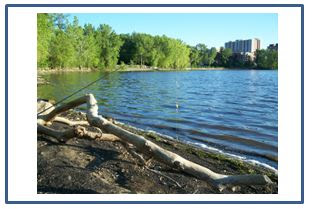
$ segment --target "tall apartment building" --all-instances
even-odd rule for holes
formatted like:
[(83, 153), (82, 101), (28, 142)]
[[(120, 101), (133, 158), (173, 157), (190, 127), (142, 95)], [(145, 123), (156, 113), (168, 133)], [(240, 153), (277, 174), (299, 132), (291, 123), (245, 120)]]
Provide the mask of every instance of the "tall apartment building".
[(225, 43), (225, 48), (229, 48), (232, 49), (232, 52), (235, 53), (253, 54), (256, 50), (260, 49), (260, 39), (254, 38), (255, 39), (242, 40), (230, 41)]

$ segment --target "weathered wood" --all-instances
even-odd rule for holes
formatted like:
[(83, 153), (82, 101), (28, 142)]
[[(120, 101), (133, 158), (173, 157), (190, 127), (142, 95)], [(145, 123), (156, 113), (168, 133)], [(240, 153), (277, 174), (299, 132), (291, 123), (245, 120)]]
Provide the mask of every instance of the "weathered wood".
[(62, 131), (55, 130), (49, 127), (37, 123), (37, 133), (43, 134), (54, 137), (55, 138), (59, 141), (64, 142), (65, 142), (70, 139), (76, 136), (76, 134), (75, 129), (69, 129)]
[(214, 185), (220, 188), (223, 184), (240, 185), (262, 185), (272, 183), (270, 179), (265, 175), (225, 175), (216, 173), (205, 167), (185, 159), (182, 157), (159, 146), (143, 137), (130, 132), (119, 127), (102, 117), (98, 115), (98, 109), (97, 102), (93, 95), (89, 94), (90, 95), (86, 95), (87, 108), (87, 118), (90, 124), (94, 126), (98, 127), (106, 132), (111, 133), (128, 142), (129, 143), (134, 145), (138, 151), (152, 157), (161, 162), (184, 172), (192, 175), (198, 178), (208, 181)]
[(226, 185), (263, 185), (272, 183), (270, 179), (265, 175), (225, 175), (217, 173), (205, 167), (190, 161), (174, 153), (164, 149), (156, 144), (148, 140), (143, 137), (130, 132), (115, 125), (98, 114), (98, 106), (96, 100), (92, 94), (88, 94), (66, 104), (60, 106), (56, 108), (48, 114), (42, 117), (46, 121), (48, 121), (55, 117), (57, 114), (85, 103), (87, 104), (87, 118), (90, 125), (100, 128), (103, 131), (114, 135), (128, 143), (135, 146), (136, 150), (144, 154), (149, 157), (152, 157), (158, 161), (198, 178), (204, 180), (221, 189)]
[(44, 115), (48, 114), (52, 111), (54, 110), (53, 104), (47, 101), (48, 100), (38, 99), (37, 102), (37, 113), (41, 113), (38, 115)]
[(76, 126), (78, 127), (75, 127), (75, 132), (77, 135), (78, 136), (82, 138), (83, 137), (84, 137), (95, 140), (104, 141), (110, 141), (114, 142), (117, 141), (121, 141), (121, 139), (116, 136), (112, 134), (110, 134), (99, 132), (88, 131), (85, 127), (80, 126)]
[(61, 117), (57, 116), (52, 120), (55, 122), (57, 122), (65, 124), (70, 126), (85, 125), (89, 125), (88, 121), (73, 121), (66, 118)]
[(51, 121), (55, 116), (61, 113), (85, 103), (86, 101), (86, 97), (84, 96), (76, 99), (65, 104), (59, 106), (55, 108), (50, 112), (47, 114), (38, 116), (38, 118), (43, 120), (47, 122)]
[(109, 141), (113, 142), (117, 141), (121, 141), (121, 139), (116, 136), (112, 134), (101, 133), (97, 132), (89, 131), (84, 127), (79, 125), (62, 131), (56, 130), (46, 126), (39, 124), (37, 124), (37, 133), (46, 135), (51, 136), (57, 139), (58, 141), (65, 142), (74, 137), (88, 138), (89, 139), (104, 141)]

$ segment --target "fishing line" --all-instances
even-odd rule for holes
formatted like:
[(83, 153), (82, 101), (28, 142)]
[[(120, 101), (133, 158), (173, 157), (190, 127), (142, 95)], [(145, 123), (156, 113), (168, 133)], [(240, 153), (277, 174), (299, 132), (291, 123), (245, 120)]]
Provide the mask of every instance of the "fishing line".
[[(178, 119), (179, 109), (178, 96), (177, 96), (179, 88), (179, 86), (177, 78), (177, 72), (175, 72), (175, 82), (176, 86), (175, 90), (176, 88), (175, 95), (176, 115), (176, 120)], [(176, 140), (178, 140), (178, 125), (177, 120), (175, 124)]]
[(69, 95), (65, 97), (48, 108), (45, 109), (38, 113), (37, 112), (37, 116), (53, 107), (54, 107), (59, 104), (71, 97), (76, 94), (92, 85), (97, 82), (103, 79), (106, 75), (102, 76), (96, 80), (81, 88)]

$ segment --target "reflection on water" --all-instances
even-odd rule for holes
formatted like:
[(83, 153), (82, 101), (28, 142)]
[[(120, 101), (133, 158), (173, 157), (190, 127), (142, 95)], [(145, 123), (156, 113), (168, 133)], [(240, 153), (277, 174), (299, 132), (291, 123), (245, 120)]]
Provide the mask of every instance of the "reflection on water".
[(137, 127), (156, 131), (185, 141), (201, 143), (264, 162), (277, 168), (277, 140), (278, 132), (277, 119), (278, 106), (277, 108), (278, 88), (277, 71), (236, 70), (218, 71), (212, 70), (210, 71), (134, 72), (108, 73), (93, 72), (89, 73), (68, 73), (47, 75), (43, 76), (50, 81), (51, 85), (42, 86), (38, 87), (38, 97), (45, 98), (52, 98), (57, 101), (104, 75), (104, 79), (76, 95), (72, 99), (87, 93), (93, 93), (98, 101), (100, 113)]

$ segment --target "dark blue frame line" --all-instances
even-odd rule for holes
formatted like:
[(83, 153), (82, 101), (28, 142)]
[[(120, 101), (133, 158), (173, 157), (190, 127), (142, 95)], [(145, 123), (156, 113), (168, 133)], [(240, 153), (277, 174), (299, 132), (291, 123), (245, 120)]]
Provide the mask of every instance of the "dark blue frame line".
[(304, 202), (304, 7), (302, 4), (301, 9), (301, 200), (303, 204)]
[(6, 5), (5, 10), (5, 202), (8, 203), (8, 8)]
[[(6, 4), (5, 7), (5, 203), (8, 204), (303, 204), (304, 202), (304, 5), (302, 4)], [(9, 201), (8, 198), (8, 8), (10, 7), (300, 7), (301, 9), (301, 200), (299, 201)]]

